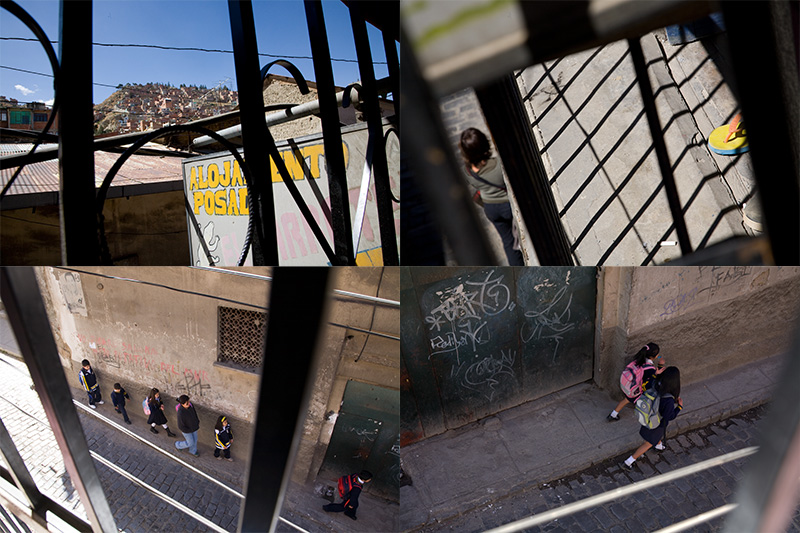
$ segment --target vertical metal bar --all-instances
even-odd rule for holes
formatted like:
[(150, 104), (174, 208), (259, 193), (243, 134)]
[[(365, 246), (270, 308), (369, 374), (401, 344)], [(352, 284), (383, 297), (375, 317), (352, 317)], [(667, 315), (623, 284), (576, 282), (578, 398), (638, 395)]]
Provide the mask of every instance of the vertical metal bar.
[(0, 268), (0, 297), (4, 304), (17, 341), (64, 459), (65, 466), (73, 484), (77, 490), (93, 529), (98, 532), (117, 531), (112, 513), (106, 499), (76, 411), (72, 404), (72, 397), (67, 384), (44, 304), (36, 280), (33, 267)]
[(558, 213), (541, 156), (527, 119), (527, 114), (514, 76), (510, 74), (475, 91), (494, 139), (511, 187), (514, 192), (540, 264), (545, 265), (573, 265), (569, 243)]
[[(310, 391), (315, 378), (312, 371), (315, 348), (322, 335), (321, 326), (326, 323), (325, 307), (329, 268), (277, 268), (275, 272), (271, 289), (268, 327), (264, 352), (261, 382), (257, 404), (249, 472), (244, 493), (245, 497), (240, 514), (239, 531), (273, 531), (277, 523), (281, 504), (291, 473), (295, 453), (301, 434)], [(303, 304), (303, 319), (298, 321), (296, 312), (299, 301)]]
[(400, 265), (390, 183), (377, 88), (366, 24), (357, 2), (349, 6), (359, 68), (363, 90), (361, 94), (364, 101), (370, 138), (373, 143), (373, 164), (375, 189), (384, 266)]
[(800, 265), (800, 83), (795, 52), (799, 37), (792, 30), (792, 2), (772, 2), (721, 2), (727, 34), (739, 37), (729, 39), (733, 70), (735, 76), (754, 169), (766, 227), (776, 265)]
[(347, 180), (339, 118), (330, 53), (321, 0), (305, 0), (304, 5), (313, 59), (324, 140), (324, 149), (329, 185), (330, 200), (333, 222), (334, 250), (342, 265), (355, 265)]
[(72, 2), (62, 0), (60, 7), (60, 31), (59, 52), (61, 65), (58, 88), (60, 101), (65, 103), (59, 107), (59, 148), (61, 251), (61, 260), (64, 265), (95, 265), (100, 263), (100, 249), (98, 239), (98, 224), (95, 205), (95, 176), (93, 143), (92, 50), (92, 1)]
[(228, 4), (238, 91), (244, 156), (253, 176), (252, 197), (253, 205), (249, 207), (256, 210), (258, 227), (255, 233), (264, 239), (254, 239), (253, 248), (253, 265), (266, 265), (275, 266), (279, 264), (278, 252), (277, 229), (271, 175), (270, 161), (266, 146), (275, 143), (266, 125), (263, 109), (263, 88), (252, 5), (251, 0), (229, 0)]
[[(456, 261), (460, 265), (487, 265), (498, 264), (489, 247), (486, 237), (474, 211), (464, 178), (460, 174), (442, 123), (438, 102), (423, 79), (407, 38), (401, 28), (401, 78), (400, 97), (403, 108), (403, 126), (400, 133), (402, 152), (409, 162), (416, 186), (421, 190), (425, 203), (424, 212), (432, 214), (451, 248)], [(438, 244), (415, 239), (405, 239), (425, 231), (426, 227), (415, 207), (404, 193), (405, 200), (401, 206), (401, 221), (407, 232), (402, 235), (402, 247), (414, 246), (413, 242), (421, 242), (421, 246), (432, 248)], [(437, 255), (441, 250), (433, 250), (432, 256)], [(404, 257), (412, 255), (404, 253)]]
[(4, 423), (0, 419), (0, 453), (5, 463), (9, 466), (11, 474), (17, 486), (26, 497), (34, 513), (38, 514), (41, 507), (47, 502), (39, 490), (24, 462)]
[(642, 49), (639, 38), (630, 38), (628, 41), (639, 87), (643, 102), (652, 140), (657, 157), (670, 209), (682, 254), (687, 255), (693, 252), (674, 177), (665, 144), (653, 94)]
[(796, 321), (792, 348), (786, 355), (786, 363), (775, 391), (774, 401), (768, 417), (761, 426), (762, 432), (759, 443), (759, 450), (748, 465), (736, 494), (736, 501), (739, 505), (726, 521), (724, 532), (733, 533), (741, 531), (787, 531), (797, 506), (800, 487), (798, 476), (800, 469), (800, 401), (784, 398), (790, 391), (794, 391), (800, 378), (800, 322)]
[(399, 97), (400, 91), (399, 87), (400, 83), (400, 71), (398, 54), (395, 40), (389, 36), (388, 32), (383, 31), (382, 34), (390, 81), (392, 89), (394, 109), (396, 118), (399, 123), (400, 113), (400, 99)]

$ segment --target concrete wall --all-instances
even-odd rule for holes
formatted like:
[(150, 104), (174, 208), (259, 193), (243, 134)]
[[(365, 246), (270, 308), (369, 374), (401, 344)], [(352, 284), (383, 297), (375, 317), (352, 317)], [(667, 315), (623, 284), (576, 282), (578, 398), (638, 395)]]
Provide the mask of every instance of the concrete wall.
[[(244, 304), (267, 307), (271, 283), (266, 281), (204, 270), (176, 267), (144, 268), (79, 268), (83, 273), (63, 269), (43, 267), (36, 270), (69, 385), (78, 387), (77, 375), (82, 358), (89, 359), (98, 374), (104, 394), (110, 394), (112, 384), (119, 380), (140, 403), (145, 390), (156, 386), (169, 401), (186, 392), (199, 407), (212, 412), (225, 413), (247, 424), (254, 420), (260, 375), (218, 364), (218, 306), (254, 309)], [(351, 379), (399, 391), (399, 341), (366, 334), (350, 328), (375, 331), (399, 337), (399, 308), (333, 295), (330, 300), (327, 325), (320, 336), (311, 396), (292, 478), (301, 483), (314, 479), (321, 466), (331, 437), (347, 381)], [(399, 269), (365, 268), (333, 268), (330, 287), (399, 301)], [(160, 284), (156, 286), (97, 276), (92, 272)], [(250, 268), (245, 271), (269, 276), (271, 268)], [(281, 376), (266, 375), (265, 385)], [(298, 305), (298, 320), (302, 320), (302, 306)], [(193, 293), (173, 291), (163, 287), (172, 287)], [(224, 301), (213, 296), (238, 302)]]
[(651, 341), (658, 344), (668, 364), (680, 367), (684, 384), (712, 378), (732, 368), (788, 351), (800, 312), (800, 268), (796, 267), (605, 267), (600, 289), (604, 295), (600, 311), (599, 342), (595, 362), (595, 382), (617, 395), (619, 374), (629, 358), (642, 346)]
[(115, 277), (135, 279), (192, 292), (187, 293), (168, 290), (161, 287), (50, 268), (39, 269), (39, 281), (46, 299), (56, 341), (70, 385), (76, 386), (81, 359), (89, 359), (101, 378), (104, 390), (108, 393), (113, 382), (159, 388), (166, 399), (186, 393), (204, 406), (250, 422), (258, 388), (258, 375), (217, 365), (218, 306), (252, 308), (201, 296), (205, 294), (263, 307), (267, 305), (270, 285), (263, 281), (177, 267), (151, 268), (119, 267), (104, 269), (86, 267), (85, 272), (108, 273)]
[[(104, 212), (106, 218), (105, 227), (110, 250), (116, 264), (140, 265), (189, 265), (189, 243), (183, 193), (179, 190), (160, 193), (110, 199), (106, 201)], [(0, 254), (4, 265), (61, 265), (59, 214), (59, 205), (46, 205), (30, 208), (2, 210), (0, 226)]]
[[(301, 484), (312, 481), (322, 465), (335, 425), (347, 382), (351, 379), (399, 391), (399, 341), (367, 334), (351, 329), (332, 325), (327, 328), (324, 348), (321, 355), (293, 474), (293, 479)], [(329, 311), (329, 322), (387, 334), (400, 337), (399, 307), (376, 304), (345, 297), (333, 297)], [(399, 301), (400, 293), (398, 268), (347, 268), (334, 268), (333, 286), (343, 290)]]

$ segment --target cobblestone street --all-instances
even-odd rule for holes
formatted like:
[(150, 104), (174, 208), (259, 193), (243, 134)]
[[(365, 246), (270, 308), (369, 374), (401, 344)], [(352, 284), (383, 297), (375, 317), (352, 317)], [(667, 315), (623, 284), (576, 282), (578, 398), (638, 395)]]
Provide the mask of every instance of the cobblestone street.
[[(165, 494), (199, 513), (226, 530), (235, 531), (238, 521), (240, 498), (191, 471), (160, 453), (79, 410), (81, 420), (90, 449)], [(47, 422), (45, 414), (23, 364), (4, 356), (2, 360), (3, 371), (11, 376), (0, 397), (0, 415), (40, 489), (66, 507), (85, 517), (85, 513), (67, 474), (57, 445)], [(207, 527), (162, 501), (152, 494), (95, 461), (99, 476), (119, 529), (132, 533), (155, 531), (210, 531)], [(181, 453), (180, 458), (219, 479), (241, 493), (242, 487), (237, 481), (244, 469), (244, 464), (219, 461), (220, 469), (229, 472), (212, 472), (199, 462), (213, 461), (210, 452), (203, 450), (200, 458), (191, 457), (188, 453)], [(108, 418), (113, 415), (113, 408), (108, 401), (97, 409)], [(134, 432), (145, 434), (140, 417), (132, 416)], [(167, 438), (162, 430), (153, 440), (163, 445)], [(168, 439), (170, 447), (175, 439)]]
[[(668, 434), (665, 452), (649, 451), (637, 461), (633, 471), (623, 470), (619, 465), (628, 455), (615, 457), (574, 475), (565, 477), (467, 512), (452, 520), (418, 530), (427, 532), (440, 531), (479, 532), (539, 513), (661, 473), (667, 472), (746, 447), (757, 445), (758, 429), (767, 407), (761, 406), (741, 414), (678, 436)], [(609, 504), (574, 514), (546, 525), (526, 530), (532, 532), (586, 532), (637, 533), (656, 530), (734, 501), (735, 486), (741, 478), (747, 459), (727, 463), (629, 497), (621, 498)], [(690, 530), (700, 532), (717, 532), (723, 529), (725, 516)], [(795, 512), (789, 531), (800, 532), (800, 507)]]

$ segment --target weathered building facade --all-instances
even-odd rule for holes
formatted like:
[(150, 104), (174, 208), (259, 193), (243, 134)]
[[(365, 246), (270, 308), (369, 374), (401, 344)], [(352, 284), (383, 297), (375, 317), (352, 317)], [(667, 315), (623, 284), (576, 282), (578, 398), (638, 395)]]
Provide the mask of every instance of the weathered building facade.
[[(282, 377), (270, 374), (270, 357), (291, 357), (291, 354), (267, 354), (263, 361), (263, 340), (268, 330), (270, 281), (236, 273), (270, 276), (269, 268), (224, 271), (170, 267), (148, 268), (117, 267), (108, 269), (86, 267), (79, 269), (39, 268), (37, 273), (68, 382), (75, 388), (81, 359), (90, 359), (108, 393), (113, 382), (120, 381), (139, 403), (148, 389), (156, 386), (168, 400), (187, 393), (200, 408), (235, 417), (238, 426), (254, 422), (259, 387), (273, 387)], [(313, 385), (292, 479), (303, 484), (322, 476), (328, 481), (351, 469), (370, 468), (376, 476), (372, 491), (389, 499), (397, 500), (399, 384), (399, 302), (399, 285), (397, 269), (367, 268), (333, 268), (329, 289), (348, 290), (353, 296), (330, 292), (327, 326), (319, 333), (315, 375), (310, 377)], [(303, 321), (303, 302), (297, 302), (297, 320)], [(389, 303), (368, 299), (377, 296)]]

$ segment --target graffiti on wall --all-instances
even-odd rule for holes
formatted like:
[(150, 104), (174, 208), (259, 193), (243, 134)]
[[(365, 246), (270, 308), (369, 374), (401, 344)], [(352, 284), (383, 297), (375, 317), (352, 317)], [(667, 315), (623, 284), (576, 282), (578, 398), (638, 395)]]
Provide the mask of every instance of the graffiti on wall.
[(522, 341), (526, 343), (533, 339), (551, 339), (555, 341), (555, 348), (553, 352), (553, 363), (558, 355), (558, 350), (565, 333), (573, 329), (575, 325), (571, 320), (571, 313), (572, 295), (567, 296), (567, 286), (563, 286), (556, 294), (552, 301), (543, 305), (540, 309), (525, 312), (525, 317), (531, 320), (524, 324), (521, 333)]
[[(491, 401), (503, 379), (516, 381), (517, 350), (510, 348), (491, 349), (493, 330), (489, 322), (491, 318), (507, 313), (509, 321), (516, 321), (517, 302), (502, 274), (492, 270), (475, 280), (457, 281), (436, 291), (434, 307), (423, 317), (428, 329), (429, 352), (428, 359), (437, 356), (446, 358), (450, 366), (449, 377), (464, 388), (478, 392)], [(573, 298), (568, 285), (564, 285), (548, 300), (524, 311), (525, 320), (518, 331), (519, 339), (523, 345), (549, 339), (553, 363), (557, 359), (564, 336), (575, 327), (571, 309)], [(534, 290), (551, 286), (545, 282)]]
[[(652, 289), (641, 298), (642, 303), (652, 300), (657, 301), (658, 317), (666, 317), (681, 313), (698, 304), (706, 301), (737, 285), (746, 288), (748, 279), (752, 278), (754, 273), (752, 266), (713, 266), (694, 269), (683, 269), (676, 272), (673, 279), (661, 282), (659, 286)], [(769, 279), (769, 270), (765, 270), (752, 281), (751, 288), (764, 285)], [(664, 294), (668, 295), (665, 300)]]
[(191, 396), (202, 396), (211, 389), (206, 370), (181, 366), (179, 362), (170, 362), (154, 348), (144, 344), (129, 343), (124, 341), (113, 341), (104, 337), (76, 333), (77, 339), (87, 353), (87, 358), (94, 361), (101, 361), (108, 367), (152, 377), (155, 382), (169, 384), (174, 387), (179, 387)]

